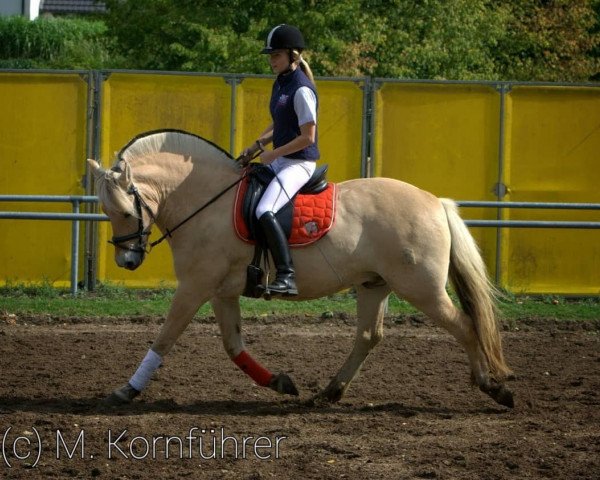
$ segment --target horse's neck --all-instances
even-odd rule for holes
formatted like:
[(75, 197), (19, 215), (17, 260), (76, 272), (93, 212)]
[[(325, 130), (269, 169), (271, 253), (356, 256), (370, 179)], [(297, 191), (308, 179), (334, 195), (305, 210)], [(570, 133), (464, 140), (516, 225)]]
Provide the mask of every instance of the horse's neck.
[(155, 164), (144, 169), (152, 174), (145, 176), (144, 180), (150, 196), (157, 205), (157, 224), (161, 229), (170, 228), (192, 212), (217, 195), (236, 180), (239, 176), (239, 172), (227, 165), (221, 165), (214, 161), (191, 160), (175, 155), (167, 154), (162, 156), (160, 163)]

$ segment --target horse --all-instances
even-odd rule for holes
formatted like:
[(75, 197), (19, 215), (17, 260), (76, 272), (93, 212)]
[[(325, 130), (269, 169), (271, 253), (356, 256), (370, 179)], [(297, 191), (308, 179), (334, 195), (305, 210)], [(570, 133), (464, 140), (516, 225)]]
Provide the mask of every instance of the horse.
[[(410, 303), (451, 334), (466, 351), (473, 383), (498, 403), (511, 409), (514, 405), (513, 394), (504, 382), (513, 375), (504, 358), (501, 337), (496, 318), (497, 292), (489, 279), (479, 250), (452, 200), (439, 198), (408, 183), (388, 178), (360, 178), (337, 183), (335, 221), (329, 232), (314, 244), (292, 250), (299, 294), (286, 300), (310, 300), (352, 288), (356, 291), (357, 328), (353, 346), (344, 363), (326, 387), (311, 399), (325, 404), (337, 402), (343, 397), (370, 352), (382, 339), (386, 302), (391, 292)], [(244, 290), (247, 266), (253, 255), (253, 247), (236, 236), (230, 213), (233, 208), (235, 191), (230, 187), (238, 182), (244, 170), (227, 152), (204, 138), (183, 131), (161, 130), (139, 134), (119, 151), (111, 169), (105, 169), (93, 159), (88, 159), (100, 204), (112, 225), (116, 265), (131, 270), (139, 268), (148, 252), (148, 238), (154, 224), (160, 229), (171, 248), (177, 285), (166, 319), (153, 343), (129, 382), (113, 391), (107, 398), (111, 402), (128, 403), (141, 393), (202, 304), (210, 301), (228, 357), (259, 385), (283, 394), (299, 395), (295, 385), (287, 373), (274, 374), (251, 356), (242, 340), (239, 298)], [(454, 304), (446, 289), (449, 280), (455, 291), (460, 306)]]

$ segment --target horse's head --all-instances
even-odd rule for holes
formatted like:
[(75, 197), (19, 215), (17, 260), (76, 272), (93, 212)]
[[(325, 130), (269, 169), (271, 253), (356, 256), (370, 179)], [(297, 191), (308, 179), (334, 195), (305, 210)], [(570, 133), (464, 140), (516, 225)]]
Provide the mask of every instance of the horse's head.
[[(96, 191), (104, 211), (110, 220), (113, 232), (111, 243), (115, 246), (115, 261), (121, 267), (133, 270), (140, 266), (145, 257), (151, 226), (158, 214), (159, 204), (166, 201), (173, 191), (178, 190), (181, 197), (188, 200), (199, 192), (206, 193), (214, 183), (219, 184), (222, 174), (224, 183), (234, 175), (239, 176), (239, 167), (228, 153), (206, 139), (183, 131), (165, 129), (142, 133), (136, 136), (117, 153), (117, 161), (111, 169), (104, 170), (95, 160), (88, 160), (96, 185)], [(176, 203), (170, 211), (178, 212), (186, 207)], [(193, 173), (197, 183), (185, 182)], [(160, 219), (165, 223), (169, 218), (165, 216)]]
[(88, 160), (96, 185), (96, 190), (104, 213), (109, 217), (113, 232), (111, 243), (115, 246), (115, 261), (121, 267), (134, 270), (141, 265), (145, 257), (150, 227), (154, 220), (154, 214), (142, 196), (133, 182), (131, 168), (129, 162), (121, 160), (112, 169), (104, 170), (95, 160)]

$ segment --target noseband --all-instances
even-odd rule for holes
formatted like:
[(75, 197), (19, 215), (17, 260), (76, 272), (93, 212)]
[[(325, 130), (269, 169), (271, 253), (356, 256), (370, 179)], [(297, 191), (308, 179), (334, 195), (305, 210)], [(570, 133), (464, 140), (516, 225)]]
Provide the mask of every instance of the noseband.
[[(147, 246), (147, 239), (151, 231), (150, 226), (156, 219), (151, 209), (142, 198), (136, 186), (132, 184), (127, 191), (127, 194), (133, 195), (134, 199), (135, 212), (138, 219), (138, 230), (135, 232), (130, 234), (119, 236), (113, 236), (109, 242), (117, 247), (134, 252), (144, 253), (148, 253)], [(144, 227), (143, 222), (143, 212), (142, 208), (147, 212), (152, 221), (146, 230)], [(137, 238), (138, 242), (134, 245), (123, 245), (123, 243)]]

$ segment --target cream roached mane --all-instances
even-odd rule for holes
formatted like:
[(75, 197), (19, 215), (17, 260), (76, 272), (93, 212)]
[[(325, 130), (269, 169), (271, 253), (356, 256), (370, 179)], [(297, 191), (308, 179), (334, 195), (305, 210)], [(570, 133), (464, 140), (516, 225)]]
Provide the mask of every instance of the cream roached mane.
[[(504, 359), (501, 337), (494, 313), (494, 291), (475, 241), (461, 218), (453, 201), (439, 198), (412, 185), (389, 178), (361, 178), (338, 183), (336, 219), (331, 231), (316, 243), (293, 252), (299, 294), (294, 300), (316, 299), (352, 287), (356, 290), (358, 322), (352, 350), (330, 383), (313, 399), (320, 402), (337, 402), (344, 396), (367, 356), (384, 335), (383, 321), (386, 301), (391, 292), (407, 300), (451, 334), (466, 351), (471, 370), (471, 378), (483, 392), (501, 405), (513, 407), (513, 394), (503, 382), (513, 374)], [(243, 341), (239, 297), (244, 290), (247, 264), (252, 260), (253, 247), (239, 240), (234, 231), (232, 217), (235, 191), (229, 190), (168, 239), (178, 284), (168, 315), (149, 351), (128, 383), (112, 392), (110, 402), (128, 402), (140, 394), (201, 306), (210, 301), (219, 327), (224, 348), (231, 360), (258, 384), (284, 394), (298, 395), (297, 389), (286, 373), (274, 374), (253, 359)], [(142, 248), (130, 248), (141, 225), (146, 229), (151, 222), (144, 213), (142, 221), (134, 221), (122, 213), (135, 213), (131, 185), (138, 187), (140, 197), (156, 215), (156, 225), (163, 230), (171, 228), (240, 177), (240, 169), (226, 152), (202, 138), (184, 132), (164, 130), (140, 135), (120, 151), (113, 169), (103, 170), (93, 159), (89, 162), (98, 186), (98, 194), (110, 219), (114, 237), (127, 239), (115, 243), (115, 261), (121, 267), (134, 271), (143, 264), (146, 251)], [(461, 305), (456, 305), (445, 290), (450, 279)]]
[(122, 160), (129, 161), (133, 159), (161, 152), (167, 152), (177, 154), (188, 155), (191, 153), (204, 157), (213, 158), (209, 153), (218, 157), (220, 153), (224, 159), (232, 159), (231, 155), (215, 144), (203, 138), (187, 132), (178, 130), (159, 130), (157, 131), (147, 132), (136, 137), (129, 142), (117, 155), (117, 161)]
[(230, 154), (215, 144), (203, 138), (187, 132), (178, 130), (159, 130), (144, 133), (134, 138), (116, 154), (116, 159), (111, 169), (102, 170), (102, 174), (95, 177), (96, 193), (105, 208), (137, 217), (132, 197), (127, 192), (127, 187), (130, 181), (135, 183), (135, 179), (131, 177), (131, 171), (125, 164), (164, 152), (199, 158), (203, 161), (229, 164), (234, 168), (238, 168)]

